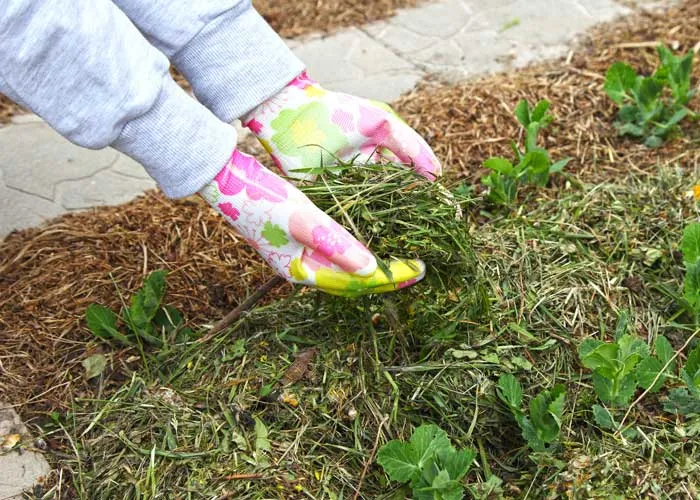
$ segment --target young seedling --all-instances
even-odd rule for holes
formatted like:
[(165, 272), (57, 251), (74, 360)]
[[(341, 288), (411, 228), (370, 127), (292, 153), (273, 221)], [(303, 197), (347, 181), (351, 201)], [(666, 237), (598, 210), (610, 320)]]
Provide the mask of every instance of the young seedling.
[(532, 109), (526, 100), (521, 100), (517, 106), (514, 113), (518, 121), (526, 131), (525, 150), (521, 150), (515, 142), (511, 140), (511, 146), (515, 155), (515, 164), (508, 159), (497, 157), (490, 158), (484, 162), (484, 167), (491, 170), (490, 174), (482, 179), (482, 183), (489, 188), (488, 199), (494, 203), (504, 205), (510, 204), (516, 200), (519, 185), (523, 183), (533, 184), (539, 187), (547, 186), (551, 174), (562, 171), (569, 162), (570, 157), (553, 163), (547, 150), (538, 146), (537, 142), (540, 131), (546, 128), (553, 120), (553, 116), (547, 113), (551, 104), (547, 100), (542, 100)]
[[(159, 348), (164, 347), (166, 335), (174, 336), (176, 342), (182, 341), (190, 337), (193, 333), (191, 329), (182, 327), (184, 322), (182, 316), (178, 310), (171, 306), (161, 306), (166, 288), (166, 271), (154, 271), (146, 279), (142, 287), (132, 296), (130, 305), (123, 307), (119, 315), (108, 308), (98, 304), (91, 304), (86, 311), (86, 320), (89, 329), (96, 337), (128, 346), (135, 346), (141, 341)], [(126, 329), (126, 334), (118, 326), (120, 319)]]
[(461, 481), (468, 472), (476, 455), (475, 451), (469, 448), (457, 451), (452, 445), (445, 431), (434, 425), (422, 425), (416, 429), (408, 442), (393, 440), (385, 444), (378, 452), (377, 460), (391, 480), (404, 483), (409, 483), (413, 491), (412, 499), (417, 500), (461, 500), (465, 494)]
[(680, 372), (681, 377), (687, 387), (683, 388), (675, 388), (670, 391), (667, 400), (664, 404), (664, 409), (669, 412), (676, 413), (683, 415), (700, 415), (700, 342), (689, 354), (685, 365)]
[(658, 45), (657, 50), (661, 64), (652, 76), (641, 76), (630, 66), (621, 62), (614, 63), (607, 72), (604, 88), (607, 94), (620, 108), (615, 126), (620, 135), (626, 135), (641, 139), (649, 147), (659, 147), (677, 129), (680, 122), (693, 113), (686, 107), (697, 91), (692, 89), (691, 80), (694, 54), (692, 50), (682, 57), (675, 56), (666, 46)]
[(497, 391), (499, 397), (508, 407), (521, 430), (523, 437), (533, 452), (549, 452), (551, 447), (546, 446), (558, 442), (560, 435), (563, 410), (566, 394), (564, 386), (560, 384), (556, 385), (550, 390), (543, 391), (529, 402), (529, 417), (521, 410), (523, 397), (522, 387), (518, 380), (511, 374), (504, 374), (499, 378)]

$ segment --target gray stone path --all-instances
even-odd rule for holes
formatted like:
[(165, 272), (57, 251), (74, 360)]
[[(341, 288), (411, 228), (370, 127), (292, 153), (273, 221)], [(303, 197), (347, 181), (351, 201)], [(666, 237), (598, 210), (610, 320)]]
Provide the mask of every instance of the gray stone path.
[(42, 454), (27, 448), (33, 446), (31, 436), (15, 411), (0, 402), (0, 500), (21, 500), (23, 491), (32, 488), (36, 481), (50, 473), (51, 468)]
[[(313, 36), (288, 43), (306, 64), (310, 74), (330, 89), (390, 102), (414, 86), (421, 78), (432, 73), (454, 80), (525, 65), (532, 61), (565, 55), (573, 39), (593, 25), (630, 13), (631, 9), (614, 0), (442, 0), (414, 9), (401, 10), (395, 17), (366, 26), (348, 29), (329, 36)], [(18, 118), (14, 124), (0, 128), (0, 238), (14, 229), (35, 226), (44, 220), (65, 212), (94, 206), (120, 204), (155, 186), (139, 165), (111, 150), (86, 151), (69, 143), (32, 115)], [(652, 8), (672, 1), (639, 0), (638, 6)]]

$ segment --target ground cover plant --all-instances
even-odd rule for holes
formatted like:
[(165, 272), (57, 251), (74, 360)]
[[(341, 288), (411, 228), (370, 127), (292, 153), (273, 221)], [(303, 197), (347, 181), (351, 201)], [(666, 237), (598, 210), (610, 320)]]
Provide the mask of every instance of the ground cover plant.
[(615, 125), (620, 134), (642, 139), (647, 147), (659, 147), (672, 133), (677, 131), (680, 122), (693, 113), (687, 106), (696, 92), (691, 82), (694, 54), (693, 49), (683, 56), (676, 56), (666, 45), (658, 45), (657, 50), (660, 62), (658, 69), (650, 76), (638, 75), (632, 67), (623, 62), (615, 62), (606, 73), (605, 90), (608, 95), (620, 108)]
[(562, 171), (570, 161), (570, 157), (553, 163), (547, 150), (537, 145), (539, 133), (552, 123), (554, 117), (548, 113), (550, 102), (541, 99), (532, 109), (526, 100), (521, 100), (515, 110), (515, 116), (524, 129), (526, 134), (524, 152), (519, 148), (515, 141), (511, 141), (511, 146), (516, 158), (515, 164), (506, 158), (494, 157), (487, 159), (484, 163), (484, 167), (490, 170), (490, 174), (482, 179), (482, 183), (489, 188), (487, 199), (494, 203), (504, 205), (510, 205), (516, 200), (519, 186), (523, 184), (532, 184), (538, 187), (544, 187), (548, 184), (550, 175)]
[[(656, 150), (620, 138), (612, 125), (616, 113), (604, 91), (604, 73), (614, 61), (625, 61), (644, 72), (654, 70), (658, 54), (646, 42), (674, 38), (683, 54), (700, 35), (700, 6), (690, 2), (662, 16), (646, 16), (595, 36), (565, 64), (541, 67), (481, 82), (417, 91), (397, 104), (407, 119), (431, 140), (450, 172), (445, 191), (390, 170), (380, 179), (391, 184), (402, 215), (380, 225), (370, 214), (383, 212), (380, 182), (368, 196), (353, 196), (375, 172), (369, 169), (341, 173), (360, 176), (352, 188), (343, 188), (330, 170), (314, 189), (324, 207), (347, 224), (346, 214), (383, 260), (397, 254), (393, 246), (430, 262), (429, 281), (399, 294), (348, 302), (283, 286), (227, 330), (205, 341), (168, 339), (168, 356), (159, 361), (163, 346), (126, 346), (90, 335), (83, 315), (96, 302), (118, 313), (155, 270), (168, 269), (168, 287), (161, 304), (177, 306), (187, 326), (202, 333), (268, 278), (265, 267), (195, 200), (173, 203), (154, 193), (121, 207), (68, 215), (44, 227), (11, 235), (0, 248), (0, 275), (9, 293), (0, 299), (2, 398), (16, 403), (34, 431), (45, 439), (55, 470), (43, 492), (44, 496), (226, 498), (408, 498), (414, 488), (393, 480), (379, 458), (387, 442), (409, 443), (420, 426), (438, 426), (456, 451), (473, 449), (477, 454), (458, 486), (474, 498), (697, 498), (700, 425), (696, 407), (698, 368), (697, 324), (685, 291), (692, 259), (682, 236), (699, 217), (693, 187), (699, 182), (697, 136), (690, 121), (680, 123), (685, 132)], [(489, 211), (479, 185), (484, 157), (511, 155), (510, 143), (522, 129), (511, 113), (521, 99), (534, 103), (543, 98), (551, 101), (558, 117), (539, 137), (553, 158), (572, 157), (569, 167), (546, 186), (522, 189), (515, 211)], [(589, 338), (605, 354), (619, 388), (634, 383), (632, 398), (622, 406), (609, 401), (626, 395), (584, 365), (579, 353)], [(516, 415), (532, 418), (531, 402), (547, 401), (542, 438), (559, 433), (543, 454), (529, 447)], [(443, 235), (458, 227), (462, 251), (447, 237), (431, 247), (415, 228), (428, 215), (430, 230)], [(521, 404), (508, 405), (500, 398), (499, 379), (512, 374), (522, 389)], [(651, 381), (640, 374), (648, 358), (663, 364)], [(552, 404), (561, 398), (557, 385), (566, 387), (565, 405)], [(401, 237), (404, 219), (414, 230)], [(83, 363), (99, 354), (105, 362)], [(624, 363), (635, 363), (629, 378)]]

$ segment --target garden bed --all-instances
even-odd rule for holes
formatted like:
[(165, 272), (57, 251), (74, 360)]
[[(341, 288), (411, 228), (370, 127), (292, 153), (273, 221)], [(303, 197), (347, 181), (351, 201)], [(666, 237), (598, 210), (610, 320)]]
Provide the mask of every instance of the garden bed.
[[(378, 448), (390, 439), (407, 439), (418, 425), (431, 422), (445, 430), (456, 446), (473, 448), (478, 456), (465, 482), (476, 497), (693, 498), (700, 483), (700, 426), (697, 419), (680, 417), (662, 409), (669, 387), (631, 403), (626, 420), (635, 435), (607, 430), (595, 424), (592, 407), (599, 404), (590, 371), (583, 366), (577, 351), (585, 339), (612, 340), (617, 328), (650, 343), (663, 334), (678, 351), (695, 331), (680, 314), (684, 275), (680, 244), (684, 227), (698, 216), (692, 190), (698, 179), (697, 124), (688, 120), (680, 136), (653, 150), (618, 136), (612, 126), (616, 111), (601, 88), (606, 69), (620, 59), (648, 72), (656, 65), (655, 41), (663, 41), (685, 52), (700, 40), (700, 5), (689, 2), (662, 15), (644, 15), (600, 29), (563, 61), (454, 86), (429, 83), (398, 101), (397, 109), (430, 140), (453, 180), (469, 182), (451, 187), (464, 198), (465, 259), (455, 276), (431, 262), (434, 277), (457, 279), (441, 290), (434, 280), (391, 296), (350, 301), (281, 288), (246, 318), (206, 342), (143, 352), (94, 339), (84, 325), (85, 308), (96, 301), (117, 311), (153, 269), (169, 269), (167, 302), (178, 307), (195, 330), (211, 324), (267, 278), (269, 272), (220, 220), (196, 200), (171, 202), (154, 192), (123, 206), (64, 216), (40, 228), (15, 232), (0, 247), (0, 280), (8, 293), (0, 303), (1, 398), (20, 405), (21, 415), (45, 434), (57, 471), (50, 486), (63, 494), (80, 489), (91, 497), (123, 497), (134, 493), (239, 498), (405, 498), (409, 490), (389, 481), (373, 459)], [(510, 155), (510, 139), (523, 141), (512, 112), (520, 98), (550, 100), (556, 118), (544, 138), (553, 158), (574, 158), (547, 189), (525, 188), (512, 212), (483, 202), (481, 162), (493, 155)], [(551, 453), (531, 454), (509, 409), (497, 398), (496, 383), (505, 372), (516, 375), (528, 399), (560, 383), (566, 391), (559, 444)], [(108, 363), (99, 376), (86, 381), (82, 361), (100, 352)]]

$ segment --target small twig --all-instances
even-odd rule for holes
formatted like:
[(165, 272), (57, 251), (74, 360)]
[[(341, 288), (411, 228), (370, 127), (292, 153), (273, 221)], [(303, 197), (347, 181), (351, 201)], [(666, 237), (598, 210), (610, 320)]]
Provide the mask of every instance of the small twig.
[(370, 465), (373, 461), (378, 447), (382, 428), (385, 424), (389, 417), (386, 415), (380, 423), (372, 450), (365, 464), (359, 479), (358, 485), (353, 496), (353, 500), (358, 500), (363, 482)]
[(261, 473), (241, 473), (239, 474), (234, 474), (228, 475), (223, 479), (230, 480), (244, 480), (261, 479), (265, 476)]
[(236, 321), (241, 315), (252, 307), (268, 293), (286, 281), (281, 277), (275, 276), (262, 285), (239, 305), (225, 316), (213, 326), (211, 331), (206, 335), (198, 340), (199, 343), (204, 343)]
[(687, 340), (684, 344), (667, 362), (659, 372), (647, 389), (631, 404), (622, 419), (615, 433), (616, 435), (622, 431), (625, 422), (633, 408), (648, 394), (660, 378), (662, 376), (664, 376), (668, 368), (688, 346), (691, 342), (700, 332), (700, 330), (696, 330)]

